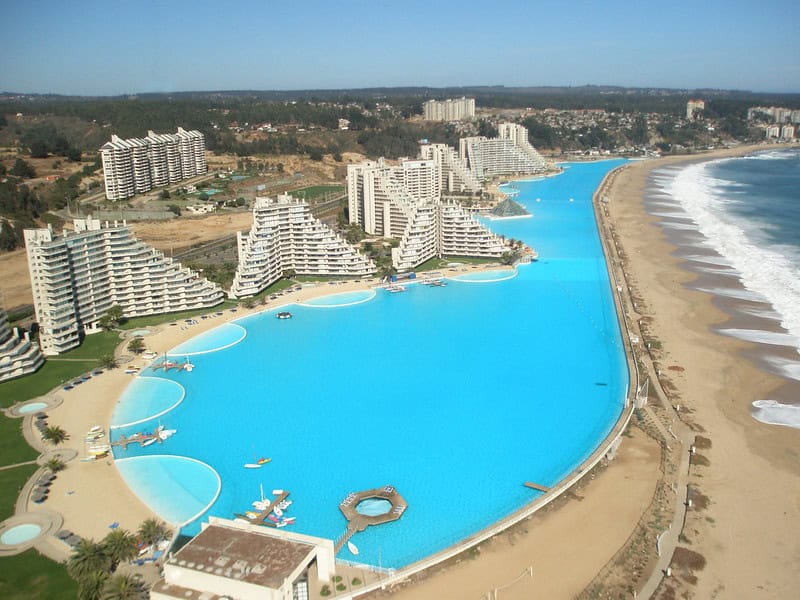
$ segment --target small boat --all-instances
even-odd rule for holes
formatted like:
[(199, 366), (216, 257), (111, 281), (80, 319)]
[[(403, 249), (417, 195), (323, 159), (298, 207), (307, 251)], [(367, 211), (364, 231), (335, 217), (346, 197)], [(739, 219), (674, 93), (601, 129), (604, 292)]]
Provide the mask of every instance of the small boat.
[(258, 501), (258, 500), (252, 502), (252, 506), (258, 510), (263, 511), (268, 509), (270, 505), (270, 501), (268, 500), (264, 500)]
[(254, 519), (258, 518), (259, 514), (258, 512), (250, 511), (246, 511), (245, 514), (249, 519)]
[(102, 426), (98, 425), (94, 425), (89, 429), (89, 433), (101, 433), (104, 431)]
[(153, 437), (148, 439), (141, 443), (141, 446), (144, 447), (149, 446), (155, 443), (159, 438), (157, 437)]
[(295, 522), (296, 518), (297, 517), (287, 517), (282, 520), (282, 522), (285, 524), (292, 524)]
[(288, 319), (292, 318), (292, 313), (291, 313), (287, 311), (281, 311), (283, 312), (279, 312), (276, 314), (276, 318), (281, 319)]
[(280, 489), (273, 489), (272, 494), (276, 496), (278, 496), (284, 493), (284, 490)]
[(244, 464), (244, 468), (253, 469), (261, 468), (265, 464), (269, 463), (271, 460), (271, 458), (265, 458), (263, 457), (252, 463), (248, 463)]
[(407, 290), (404, 286), (396, 284), (392, 284), (388, 286), (387, 285), (386, 290), (392, 293), (404, 292)]
[(283, 512), (278, 506), (274, 506), (276, 507), (273, 507), (273, 511), (274, 515), (278, 517), (282, 517), (283, 516)]
[(269, 514), (267, 518), (272, 522), (277, 524), (278, 523), (280, 522), (280, 519), (277, 517), (271, 514)]
[(156, 433), (157, 433), (157, 438), (162, 441), (167, 439), (176, 433), (177, 429), (165, 429), (162, 427), (160, 425)]
[(357, 555), (359, 554), (359, 550), (358, 549), (352, 541), (348, 541), (347, 544), (348, 549), (353, 555)]

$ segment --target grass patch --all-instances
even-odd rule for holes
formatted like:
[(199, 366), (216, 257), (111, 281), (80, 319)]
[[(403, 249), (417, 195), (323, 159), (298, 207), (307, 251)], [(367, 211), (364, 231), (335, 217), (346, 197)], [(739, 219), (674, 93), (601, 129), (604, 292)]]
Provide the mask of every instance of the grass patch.
[[(25, 465), (19, 467), (0, 471), (0, 521), (4, 520), (12, 516), (15, 511), (15, 505), (21, 488), (36, 471), (39, 467), (36, 465)], [(0, 597), (5, 597), (1, 593)]]
[(131, 330), (159, 325), (215, 312), (238, 306), (238, 302), (231, 300), (224, 300), (223, 302), (213, 307), (177, 312), (157, 314), (131, 318), (118, 327), (123, 330)]
[[(8, 418), (3, 415), (0, 418), (0, 466), (4, 466), (37, 459), (38, 453), (26, 443), (22, 435), (21, 427), (23, 420), (22, 418)], [(0, 483), (0, 490), (4, 489)]]
[(99, 361), (103, 356), (114, 352), (115, 348), (121, 342), (118, 331), (103, 331), (98, 333), (86, 336), (80, 346), (74, 349), (47, 360), (57, 361), (60, 359), (82, 359)]
[(0, 383), (0, 405), (7, 408), (17, 402), (25, 401), (45, 394), (64, 383), (90, 370), (99, 364), (97, 360), (75, 361), (66, 361), (62, 362), (47, 360), (43, 366), (35, 373), (6, 382)]
[(16, 556), (0, 558), (0, 597), (7, 600), (37, 600), (45, 598), (52, 600), (73, 600), (77, 597), (78, 585), (67, 573), (65, 565), (54, 562), (41, 555), (34, 548)]
[(288, 192), (291, 195), (296, 198), (306, 200), (314, 200), (324, 197), (326, 193), (336, 195), (344, 193), (344, 186), (340, 185), (317, 185), (315, 186), (309, 186)]

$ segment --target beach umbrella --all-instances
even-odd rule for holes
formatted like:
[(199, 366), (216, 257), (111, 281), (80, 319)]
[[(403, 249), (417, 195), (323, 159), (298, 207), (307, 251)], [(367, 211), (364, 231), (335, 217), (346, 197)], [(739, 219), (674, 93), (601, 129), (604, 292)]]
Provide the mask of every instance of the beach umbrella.
[(34, 494), (47, 494), (49, 491), (47, 487), (42, 485), (35, 487), (33, 491)]
[(45, 501), (47, 497), (46, 494), (34, 494), (31, 498), (31, 500), (35, 503), (41, 503)]
[(48, 415), (45, 413), (41, 412), (37, 412), (36, 414), (35, 412), (35, 418), (39, 420), (43, 419), (47, 419)]
[(41, 486), (47, 486), (51, 485), (51, 481), (45, 478), (40, 478), (40, 479), (36, 481), (36, 485)]
[(61, 540), (65, 540), (74, 534), (69, 530), (60, 530), (56, 535), (57, 538)]

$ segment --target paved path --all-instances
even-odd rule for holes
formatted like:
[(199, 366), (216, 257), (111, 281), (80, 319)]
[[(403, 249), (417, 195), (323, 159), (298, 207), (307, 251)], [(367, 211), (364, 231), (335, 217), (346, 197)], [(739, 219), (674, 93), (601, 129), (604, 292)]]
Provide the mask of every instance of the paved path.
[(28, 461), (9, 465), (3, 466), (0, 467), (0, 471), (6, 470), (26, 465), (29, 465), (38, 464), (37, 460), (30, 460), (32, 461)]

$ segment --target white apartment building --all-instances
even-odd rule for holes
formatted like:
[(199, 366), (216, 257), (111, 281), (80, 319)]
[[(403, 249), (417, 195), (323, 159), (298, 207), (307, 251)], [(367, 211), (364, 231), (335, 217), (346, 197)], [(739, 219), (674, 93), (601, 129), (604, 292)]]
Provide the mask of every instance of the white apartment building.
[(423, 103), (423, 116), (425, 120), (432, 121), (454, 121), (470, 119), (475, 117), (475, 99), (463, 97), (460, 99), (448, 99), (440, 101), (434, 100), (430, 100)]
[(285, 270), (292, 270), (301, 275), (337, 276), (355, 278), (366, 276), (375, 272), (376, 268), (373, 262), (340, 237), (325, 224), (313, 217), (307, 203), (287, 195), (280, 195), (275, 199), (257, 196), (253, 210), (253, 223), (249, 232), (237, 232), (239, 263), (229, 295), (235, 298), (255, 295), (282, 277)]
[(418, 174), (416, 170), (405, 170), (403, 166), (391, 167), (380, 160), (348, 165), (348, 201), (350, 222), (360, 224), (368, 234), (400, 239), (400, 245), (392, 250), (392, 265), (399, 271), (407, 271), (434, 257), (445, 255), (499, 257), (507, 250), (501, 239), (468, 214), (458, 204), (442, 202), (438, 195), (432, 194), (426, 197), (417, 197), (406, 188), (404, 177), (410, 172)]
[(482, 191), (482, 186), (480, 182), (459, 156), (456, 150), (445, 144), (439, 143), (435, 144), (424, 144), (420, 146), (420, 158), (433, 161), (439, 175), (439, 187), (442, 193), (478, 193)]
[(705, 102), (700, 99), (691, 99), (687, 101), (686, 116), (687, 120), (693, 120), (695, 117), (695, 111), (703, 111), (705, 108)]
[(781, 127), (781, 132), (780, 137), (784, 140), (790, 140), (794, 138), (795, 134), (795, 126), (787, 124)]
[(534, 174), (544, 172), (547, 168), (547, 162), (528, 141), (527, 128), (513, 123), (501, 123), (499, 127), (499, 134), (498, 138), (474, 137), (461, 138), (459, 142), (459, 155), (478, 180), (483, 180), (502, 175), (511, 175)]
[(143, 139), (136, 138), (124, 139), (112, 134), (112, 139), (100, 148), (105, 180), (106, 197), (111, 200), (122, 200), (137, 194), (146, 192), (155, 187), (166, 185), (207, 172), (204, 136), (198, 130), (187, 131), (179, 127), (176, 134), (159, 134), (149, 131), (147, 137)]
[(34, 372), (44, 363), (44, 358), (38, 346), (31, 341), (28, 332), (22, 334), (16, 327), (12, 330), (9, 325), (6, 311), (0, 308), (0, 382)]
[(109, 224), (90, 218), (74, 220), (74, 232), (56, 235), (51, 226), (45, 229), (28, 229), (24, 232), (36, 317), (40, 328), (39, 339), (44, 355), (60, 354), (79, 345), (81, 335), (98, 331), (98, 322), (112, 305), (119, 305), (125, 317), (130, 317), (211, 307), (222, 301), (224, 294), (220, 287), (204, 279), (133, 236), (125, 222)]

